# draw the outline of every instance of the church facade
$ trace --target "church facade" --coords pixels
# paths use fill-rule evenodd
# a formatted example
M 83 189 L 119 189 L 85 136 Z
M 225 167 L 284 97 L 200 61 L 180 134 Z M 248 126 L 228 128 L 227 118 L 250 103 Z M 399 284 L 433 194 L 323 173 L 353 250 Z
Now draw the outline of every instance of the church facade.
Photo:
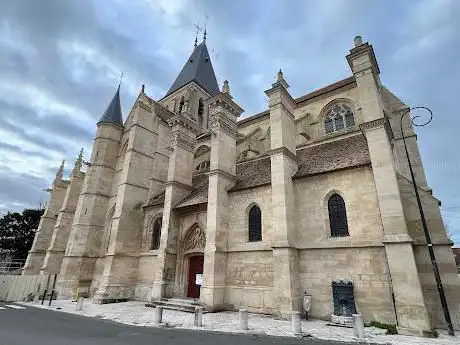
M 198 299 L 208 310 L 224 310 L 244 307 L 250 311 L 288 317 L 292 311 L 300 311 L 304 293 L 312 296 L 311 317 L 325 318 L 353 311 L 361 314 L 366 322 L 377 320 L 409 331 L 424 332 L 446 325 L 437 290 L 408 168 L 399 126 L 401 115 L 410 108 L 381 84 L 379 67 L 372 46 L 357 37 L 347 57 L 352 76 L 298 98 L 292 98 L 281 69 L 274 82 L 265 92 L 269 102 L 268 109 L 258 114 L 240 119 L 243 109 L 232 96 L 227 80 L 219 89 L 205 41 L 196 46 L 166 95 L 157 102 L 148 96 L 143 87 L 124 123 L 120 103 L 120 87 L 98 123 L 92 153 L 85 172 L 81 171 L 83 160 L 81 153 L 69 178 L 64 180 L 62 165 L 52 185 L 49 201 L 24 269 L 24 274 L 58 274 L 57 298 L 72 298 L 76 293 L 89 296 L 99 304 L 132 299 L 151 302 L 173 297 Z M 454 327 L 460 325 L 460 284 L 449 239 L 444 228 L 437 200 L 428 186 L 412 125 L 408 118 L 403 127 Z

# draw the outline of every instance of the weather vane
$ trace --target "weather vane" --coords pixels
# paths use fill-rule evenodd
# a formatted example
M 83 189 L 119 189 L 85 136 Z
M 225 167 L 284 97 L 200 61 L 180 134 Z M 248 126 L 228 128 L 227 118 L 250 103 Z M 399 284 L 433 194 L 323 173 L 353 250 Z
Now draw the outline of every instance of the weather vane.
M 197 43 L 198 41 L 197 36 L 198 38 L 198 33 L 202 31 L 202 27 L 200 27 L 199 22 L 198 20 L 197 24 L 194 24 L 195 30 L 196 28 L 196 33 L 195 42 L 194 46 L 197 47 Z

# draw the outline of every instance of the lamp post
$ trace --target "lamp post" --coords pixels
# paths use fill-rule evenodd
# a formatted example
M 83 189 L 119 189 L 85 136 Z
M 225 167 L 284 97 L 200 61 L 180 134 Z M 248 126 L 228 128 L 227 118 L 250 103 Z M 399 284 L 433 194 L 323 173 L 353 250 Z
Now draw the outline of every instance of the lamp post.
M 402 114 L 400 121 L 400 129 L 405 151 L 414 190 L 421 218 L 423 228 L 431 261 L 436 283 L 442 306 L 445 319 L 448 326 L 449 335 L 454 336 L 454 331 L 451 320 L 448 307 L 437 264 L 433 248 L 425 217 L 418 190 L 406 143 L 405 136 L 403 130 L 403 121 L 405 116 L 410 113 L 411 110 L 420 109 L 428 111 L 431 117 L 425 123 L 417 124 L 413 121 L 421 116 L 414 116 L 411 120 L 412 125 L 419 127 L 424 126 L 430 123 L 433 117 L 433 113 L 429 108 L 422 106 L 417 106 L 408 109 L 407 111 Z

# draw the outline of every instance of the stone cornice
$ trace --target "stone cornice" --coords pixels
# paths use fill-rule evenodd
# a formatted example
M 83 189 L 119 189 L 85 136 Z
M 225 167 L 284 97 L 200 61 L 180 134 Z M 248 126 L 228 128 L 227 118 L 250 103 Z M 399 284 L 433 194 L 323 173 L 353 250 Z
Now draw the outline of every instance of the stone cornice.
M 138 101 L 137 104 L 139 107 L 149 112 L 152 112 L 152 108 L 148 106 L 148 105 L 141 101 Z
M 378 119 L 363 123 L 359 125 L 360 128 L 364 135 L 365 135 L 366 131 L 378 128 L 383 127 L 387 133 L 389 139 L 393 139 L 393 133 L 392 131 L 387 117 L 383 117 Z
M 177 114 L 169 119 L 168 121 L 169 127 L 173 127 L 173 131 L 178 128 L 183 128 L 191 131 L 194 135 L 195 136 L 200 132 L 200 128 L 199 128 L 197 123 L 194 121 L 181 114 Z
M 238 179 L 236 175 L 233 175 L 221 169 L 214 169 L 210 171 L 207 174 L 209 177 L 215 175 L 221 175 L 225 177 L 230 180 L 235 181 L 235 182 L 239 180 Z
M 214 108 L 218 108 L 221 107 L 223 111 L 224 110 L 237 117 L 244 111 L 238 104 L 233 101 L 231 96 L 227 93 L 222 93 L 221 91 L 221 93 L 213 97 L 206 102 L 209 106 L 210 110 L 210 113 L 214 113 L 218 111 Z
M 191 191 L 192 191 L 196 188 L 193 187 L 177 181 L 172 180 L 174 181 L 170 181 L 166 182 L 166 186 L 174 186 Z
M 295 110 L 296 104 L 296 100 L 291 96 L 286 87 L 282 84 L 278 82 L 271 85 L 273 86 L 272 88 L 265 91 L 265 94 L 271 99 L 273 94 L 277 92 L 279 92 L 283 95 L 281 97 L 282 99 L 284 95 L 289 101 L 292 105 L 292 106 Z
M 273 149 L 269 151 L 269 155 L 271 156 L 275 155 L 282 154 L 288 157 L 294 161 L 295 162 L 297 162 L 297 156 L 288 149 L 289 148 L 283 147 L 278 147 L 280 148 Z
M 179 130 L 174 130 L 171 132 L 170 139 L 170 146 L 173 150 L 177 147 L 179 147 L 190 152 L 194 152 L 195 151 L 196 143 L 196 139 L 195 135 L 192 134 L 192 136 L 188 135 L 184 133 Z

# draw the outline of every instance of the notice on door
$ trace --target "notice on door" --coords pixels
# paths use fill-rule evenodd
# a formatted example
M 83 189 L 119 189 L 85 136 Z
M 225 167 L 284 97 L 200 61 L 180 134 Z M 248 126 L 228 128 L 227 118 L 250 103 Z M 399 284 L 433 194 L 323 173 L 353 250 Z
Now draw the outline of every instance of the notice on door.
M 196 274 L 195 280 L 195 284 L 201 286 L 202 284 L 203 275 L 202 273 L 200 274 Z

